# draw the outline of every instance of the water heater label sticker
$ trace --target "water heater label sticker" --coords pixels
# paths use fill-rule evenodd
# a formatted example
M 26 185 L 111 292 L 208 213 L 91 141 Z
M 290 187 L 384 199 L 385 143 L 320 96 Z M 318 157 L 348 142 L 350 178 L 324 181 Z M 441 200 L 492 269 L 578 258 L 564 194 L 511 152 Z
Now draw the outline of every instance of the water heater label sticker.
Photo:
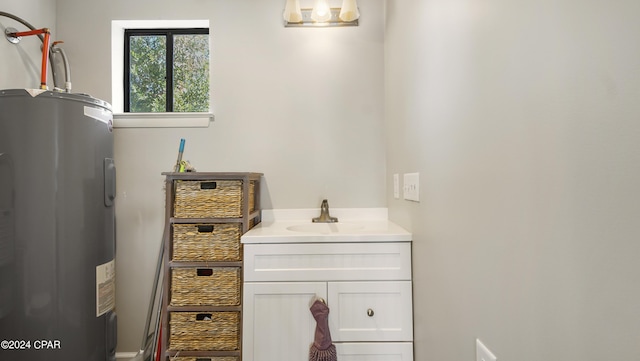
M 99 317 L 115 308 L 115 260 L 111 261 L 96 267 L 96 317 Z

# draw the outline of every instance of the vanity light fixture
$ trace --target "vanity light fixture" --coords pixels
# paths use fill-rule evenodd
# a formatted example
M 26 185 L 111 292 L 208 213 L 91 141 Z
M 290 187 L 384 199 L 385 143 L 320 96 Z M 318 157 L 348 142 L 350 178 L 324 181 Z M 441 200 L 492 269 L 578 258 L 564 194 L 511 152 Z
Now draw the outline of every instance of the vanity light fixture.
M 302 22 L 302 15 L 299 0 L 287 0 L 284 11 L 283 16 L 285 23 L 290 23 L 288 22 L 295 23 Z
M 299 0 L 286 0 L 285 9 L 283 15 L 285 27 L 324 27 L 347 26 L 358 26 L 358 19 L 360 15 L 358 9 L 356 0 L 343 0 L 342 8 L 331 8 L 327 0 L 315 0 L 313 9 L 307 8 L 301 9 Z
M 340 20 L 347 22 L 355 21 L 359 18 L 360 14 L 358 9 L 356 0 L 344 0 L 341 9 L 339 16 Z
M 311 19 L 318 23 L 323 23 L 331 20 L 331 10 L 327 0 L 316 0 L 313 8 L 311 14 Z

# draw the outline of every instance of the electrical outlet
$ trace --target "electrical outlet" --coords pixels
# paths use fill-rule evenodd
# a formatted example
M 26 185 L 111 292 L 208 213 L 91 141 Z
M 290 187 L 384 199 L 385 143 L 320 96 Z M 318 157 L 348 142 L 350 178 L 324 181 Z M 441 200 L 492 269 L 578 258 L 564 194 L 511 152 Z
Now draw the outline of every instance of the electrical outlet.
M 399 199 L 400 198 L 399 185 L 399 174 L 393 174 L 393 194 L 395 199 Z
M 478 339 L 476 339 L 476 361 L 497 361 L 497 357 Z
M 406 173 L 403 177 L 403 195 L 404 199 L 412 201 L 419 202 L 419 173 Z

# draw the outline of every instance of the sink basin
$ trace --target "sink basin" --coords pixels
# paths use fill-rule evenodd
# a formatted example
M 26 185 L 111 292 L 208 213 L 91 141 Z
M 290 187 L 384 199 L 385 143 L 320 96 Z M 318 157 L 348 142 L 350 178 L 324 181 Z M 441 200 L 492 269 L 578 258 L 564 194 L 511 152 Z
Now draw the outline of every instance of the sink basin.
M 288 230 L 296 232 L 309 233 L 321 234 L 342 233 L 347 233 L 357 231 L 362 229 L 365 227 L 361 224 L 335 223 L 309 223 L 307 224 L 303 224 L 293 225 L 285 228 Z

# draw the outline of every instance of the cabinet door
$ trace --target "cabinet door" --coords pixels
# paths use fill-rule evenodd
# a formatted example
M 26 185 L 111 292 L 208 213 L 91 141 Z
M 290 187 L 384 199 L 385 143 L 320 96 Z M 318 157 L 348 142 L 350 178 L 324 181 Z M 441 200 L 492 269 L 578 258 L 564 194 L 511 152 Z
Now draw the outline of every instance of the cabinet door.
M 243 301 L 243 361 L 294 361 L 307 360 L 309 356 L 309 349 L 314 337 L 316 323 L 309 309 L 311 301 L 315 295 L 326 299 L 326 283 L 322 282 L 288 283 L 245 283 Z
M 347 343 L 343 344 L 337 343 L 336 346 L 338 361 L 413 361 L 413 343 Z
M 329 282 L 328 287 L 328 294 L 330 311 L 329 318 L 331 333 L 334 341 L 413 341 L 412 316 L 412 294 L 411 281 L 395 281 L 393 282 Z

